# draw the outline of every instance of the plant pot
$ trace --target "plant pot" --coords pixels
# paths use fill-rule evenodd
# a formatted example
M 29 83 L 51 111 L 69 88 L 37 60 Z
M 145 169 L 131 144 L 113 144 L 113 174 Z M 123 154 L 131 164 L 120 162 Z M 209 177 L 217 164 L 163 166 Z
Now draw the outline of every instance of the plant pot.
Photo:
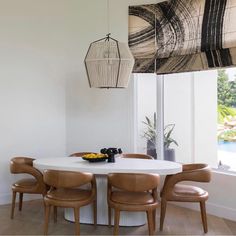
M 168 161 L 172 161 L 175 162 L 175 149 L 169 148 L 165 148 L 164 151 L 164 160 Z
M 148 155 L 152 156 L 154 159 L 158 159 L 157 158 L 156 148 L 152 141 L 148 140 L 147 141 L 147 155 Z

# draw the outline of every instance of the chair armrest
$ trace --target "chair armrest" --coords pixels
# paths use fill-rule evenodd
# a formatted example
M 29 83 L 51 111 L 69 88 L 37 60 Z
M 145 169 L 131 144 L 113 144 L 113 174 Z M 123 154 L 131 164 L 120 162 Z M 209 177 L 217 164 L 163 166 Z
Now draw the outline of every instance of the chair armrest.
M 37 180 L 39 184 L 44 184 L 43 180 L 43 176 L 41 172 L 35 168 L 33 166 L 33 161 L 36 159 L 30 158 L 22 158 L 22 162 L 20 161 L 19 163 L 12 161 L 11 161 L 10 165 L 10 169 L 12 173 L 17 174 L 27 174 L 31 175 Z M 21 158 L 18 159 L 21 160 Z
M 207 165 L 201 166 L 204 168 L 199 169 L 199 164 L 186 164 L 188 165 L 183 165 L 183 172 L 172 175 L 170 175 L 166 176 L 166 177 L 161 195 L 162 195 L 173 189 L 175 185 L 176 184 L 183 181 L 205 182 L 210 182 L 211 178 L 211 170 L 209 166 Z M 196 168 L 198 165 L 198 169 L 196 169 Z
M 21 168 L 21 173 L 29 174 L 36 178 L 37 181 L 42 182 L 43 182 L 43 176 L 41 172 L 35 168 L 31 166 L 27 165 L 23 165 L 19 168 Z

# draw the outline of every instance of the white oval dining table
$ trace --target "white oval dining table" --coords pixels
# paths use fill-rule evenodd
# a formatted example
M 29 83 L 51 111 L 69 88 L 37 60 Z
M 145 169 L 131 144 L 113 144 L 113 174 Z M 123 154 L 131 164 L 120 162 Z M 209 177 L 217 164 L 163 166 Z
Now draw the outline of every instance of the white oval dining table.
M 47 169 L 70 171 L 90 172 L 96 175 L 97 187 L 97 204 L 98 208 L 97 217 L 97 224 L 108 225 L 107 202 L 107 190 L 106 192 L 107 184 L 107 180 L 106 175 L 109 173 L 149 173 L 163 175 L 173 174 L 178 173 L 182 171 L 182 165 L 178 163 L 174 162 L 159 160 L 152 160 L 129 158 L 125 158 L 115 157 L 115 163 L 101 162 L 92 163 L 84 160 L 79 157 L 60 157 L 56 158 L 52 158 L 38 159 L 34 161 L 34 167 L 38 169 L 42 172 Z M 139 214 L 130 212 L 121 212 L 120 225 L 125 226 L 132 226 L 143 225 L 146 221 L 146 217 L 144 213 L 140 212 Z M 93 223 L 93 215 L 92 206 L 88 205 L 80 209 L 80 222 L 89 224 Z M 65 219 L 70 221 L 74 221 L 74 215 L 72 209 L 67 208 L 65 211 Z

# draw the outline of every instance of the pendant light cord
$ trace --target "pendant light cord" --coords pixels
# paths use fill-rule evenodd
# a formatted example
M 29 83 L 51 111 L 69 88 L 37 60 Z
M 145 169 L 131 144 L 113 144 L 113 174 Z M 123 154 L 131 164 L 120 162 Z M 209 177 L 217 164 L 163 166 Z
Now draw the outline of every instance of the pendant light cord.
M 109 11 L 110 9 L 109 0 L 107 0 L 107 32 L 109 36 L 110 32 L 110 18 Z

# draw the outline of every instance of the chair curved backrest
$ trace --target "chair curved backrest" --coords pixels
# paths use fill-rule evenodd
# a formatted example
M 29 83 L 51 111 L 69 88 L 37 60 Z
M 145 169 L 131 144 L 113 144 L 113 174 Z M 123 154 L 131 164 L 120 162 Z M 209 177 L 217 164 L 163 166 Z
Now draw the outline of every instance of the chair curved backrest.
M 162 195 L 168 192 L 172 191 L 172 190 L 177 183 L 184 181 L 206 182 L 210 182 L 211 178 L 211 169 L 209 165 L 207 164 L 200 163 L 197 163 L 193 164 L 184 164 L 182 168 L 183 171 L 180 173 L 175 174 L 166 176 L 165 182 L 164 183 L 163 190 L 161 194 Z
M 91 154 L 92 153 L 97 154 L 94 152 L 75 152 L 77 153 L 73 153 L 68 156 L 71 157 L 81 157 L 87 154 Z
M 47 235 L 49 219 L 50 211 L 50 207 L 53 206 L 54 208 L 54 221 L 56 221 L 57 215 L 57 207 L 74 208 L 74 218 L 76 231 L 76 235 L 80 235 L 80 222 L 79 211 L 80 207 L 93 203 L 94 220 L 94 224 L 97 225 L 97 206 L 96 181 L 94 175 L 91 173 L 86 173 L 69 171 L 55 170 L 45 170 L 43 173 L 44 182 L 50 186 L 50 190 L 49 190 L 44 198 L 45 210 L 45 216 L 44 235 Z M 79 187 L 85 185 L 89 184 L 91 189 L 87 188 L 80 189 Z
M 132 153 L 124 153 L 119 157 L 126 158 L 131 158 L 146 159 L 151 159 L 149 160 L 155 159 L 151 156 L 146 154 Z
M 43 174 L 43 178 L 45 183 L 50 186 L 56 188 L 72 188 L 79 187 L 86 184 L 90 183 L 95 184 L 95 179 L 93 174 L 91 173 L 86 173 L 69 171 L 51 170 L 45 170 Z
M 160 179 L 159 175 L 150 174 L 134 173 L 109 173 L 108 176 L 107 201 L 108 203 L 108 223 L 111 227 L 111 209 L 114 208 L 114 235 L 119 235 L 118 232 L 119 225 L 120 211 L 134 211 L 138 212 L 141 211 L 145 211 L 147 215 L 148 223 L 149 235 L 153 235 L 155 228 L 155 221 L 156 209 L 158 205 L 157 196 L 157 188 L 159 184 Z
M 10 169 L 11 173 L 16 174 L 21 173 L 25 173 L 25 168 L 27 168 L 29 166 L 33 167 L 33 162 L 35 159 L 27 157 L 15 157 L 11 159 L 10 164 Z
M 108 174 L 108 183 L 109 185 L 122 190 L 134 192 L 139 192 L 151 190 L 157 188 L 158 185 L 160 180 L 159 175 L 150 174 L 130 173 L 112 173 Z
M 39 183 L 40 184 L 44 185 L 43 182 L 43 177 L 40 171 L 33 167 L 33 161 L 35 160 L 34 158 L 24 157 L 15 157 L 11 159 L 10 164 L 10 169 L 11 173 L 16 174 L 29 174 L 35 177 L 36 179 Z

